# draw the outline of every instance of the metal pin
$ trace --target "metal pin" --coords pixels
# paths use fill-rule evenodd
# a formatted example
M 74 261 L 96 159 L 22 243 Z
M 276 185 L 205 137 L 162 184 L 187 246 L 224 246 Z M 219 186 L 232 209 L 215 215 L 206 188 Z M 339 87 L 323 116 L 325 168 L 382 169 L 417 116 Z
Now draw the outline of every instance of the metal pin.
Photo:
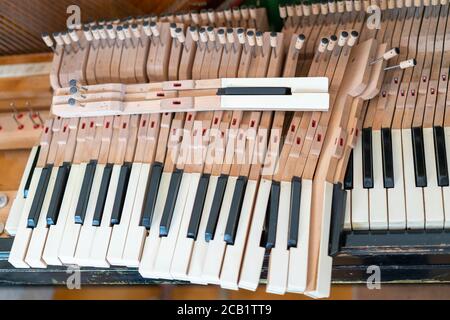
M 400 53 L 400 49 L 397 47 L 386 52 L 380 57 L 377 58 L 370 63 L 370 65 L 372 65 L 376 63 L 381 60 L 385 60 L 386 61 L 396 56 Z
M 219 41 L 219 42 L 225 50 L 226 53 L 228 53 L 228 47 L 226 45 L 226 41 L 225 30 L 226 29 L 222 28 L 218 30 L 217 34 Z
M 274 57 L 277 58 L 277 32 L 271 32 L 270 35 L 270 45 L 274 53 Z
M 299 34 L 296 40 L 295 46 L 295 50 L 292 56 L 292 59 L 294 59 L 298 53 L 299 53 L 303 46 L 304 45 L 305 37 L 303 34 Z
M 33 126 L 36 130 L 42 124 L 42 120 L 40 124 L 35 121 L 34 119 L 35 117 L 39 117 L 39 114 L 37 112 L 35 113 L 30 106 L 30 103 L 27 101 L 25 105 L 29 112 L 28 111 L 28 116 L 32 123 L 33 123 Z
M 408 67 L 413 67 L 417 64 L 416 59 L 411 59 L 400 62 L 398 65 L 397 65 L 384 68 L 384 72 L 385 71 L 398 68 L 403 69 L 410 68 Z
M 260 51 L 261 57 L 264 57 L 264 53 L 263 46 L 264 45 L 263 38 L 263 33 L 261 31 L 257 31 L 255 35 L 256 40 L 256 44 Z
M 13 111 L 13 119 L 16 123 L 18 127 L 19 130 L 23 129 L 24 125 L 20 122 L 18 118 L 19 118 L 19 114 L 17 110 L 14 102 L 11 102 L 10 105 Z
M 73 86 L 71 87 L 70 88 L 70 93 L 73 97 L 78 96 L 79 96 L 83 99 L 86 99 L 86 96 L 84 95 L 79 91 L 77 87 Z
M 88 91 L 88 87 L 84 86 L 79 86 L 79 85 L 76 79 L 71 79 L 69 82 L 69 86 L 71 87 L 75 87 L 81 91 L 81 90 L 85 92 L 87 92 Z

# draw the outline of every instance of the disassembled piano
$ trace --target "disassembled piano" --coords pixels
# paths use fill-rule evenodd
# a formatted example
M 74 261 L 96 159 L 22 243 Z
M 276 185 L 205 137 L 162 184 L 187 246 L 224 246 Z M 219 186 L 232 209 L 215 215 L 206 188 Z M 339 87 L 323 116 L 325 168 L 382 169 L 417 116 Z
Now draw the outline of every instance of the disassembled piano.
M 39 143 L 32 148 L 18 191 L 10 209 L 6 226 L 8 237 L 0 238 L 0 270 L 13 274 L 0 273 L 0 282 L 43 284 L 62 282 L 67 265 L 80 266 L 86 283 L 155 283 L 169 281 L 217 285 L 227 289 L 255 290 L 264 281 L 268 292 L 280 294 L 295 292 L 318 298 L 328 297 L 332 282 L 366 282 L 368 265 L 380 266 L 382 281 L 450 281 L 450 189 L 449 185 L 450 135 L 450 100 L 448 79 L 450 64 L 450 17 L 448 0 L 324 0 L 279 4 L 278 9 L 283 26 L 279 32 L 271 31 L 266 8 L 249 6 L 170 13 L 84 23 L 60 32 L 42 34 L 42 40 L 54 53 L 49 79 L 53 90 L 51 112 L 30 116 L 31 125 L 43 127 Z

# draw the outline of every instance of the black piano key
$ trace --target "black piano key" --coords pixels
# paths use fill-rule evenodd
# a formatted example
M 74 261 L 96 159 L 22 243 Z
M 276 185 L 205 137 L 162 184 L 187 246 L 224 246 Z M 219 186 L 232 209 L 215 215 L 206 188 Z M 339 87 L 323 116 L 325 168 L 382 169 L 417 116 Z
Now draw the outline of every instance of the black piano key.
M 32 204 L 28 217 L 27 224 L 27 228 L 34 228 L 37 226 L 44 199 L 46 194 L 47 189 L 49 180 L 53 166 L 51 163 L 43 168 L 39 180 L 34 198 Z
M 126 195 L 132 164 L 130 163 L 124 163 L 120 170 L 119 179 L 117 188 L 111 217 L 111 225 L 115 225 L 120 223 L 121 216 Z
M 60 210 L 64 194 L 71 167 L 70 163 L 63 163 L 63 165 L 59 167 L 56 179 L 55 184 L 46 218 L 48 226 L 52 225 L 56 225 Z
M 90 194 L 95 173 L 97 164 L 97 160 L 91 160 L 86 167 L 85 174 L 83 180 L 77 205 L 74 218 L 76 224 L 83 224 L 85 218 Z
M 102 218 L 105 204 L 109 187 L 109 185 L 113 169 L 113 164 L 106 164 L 103 173 L 100 187 L 97 199 L 92 225 L 97 227 L 101 225 Z
M 391 132 L 390 128 L 381 128 L 381 139 L 382 153 L 383 175 L 383 180 L 384 188 L 394 188 L 394 177 L 393 158 L 392 141 Z
M 268 236 L 267 238 L 269 228 L 270 214 L 270 202 L 271 204 L 270 198 L 270 194 L 269 197 L 265 215 L 263 227 L 260 240 L 260 247 L 265 248 L 266 248 L 267 244 L 267 242 Z
M 413 156 L 414 161 L 415 179 L 416 187 L 426 187 L 427 185 L 426 165 L 425 160 L 424 142 L 423 137 L 423 132 L 421 127 L 415 127 L 411 129 L 412 134 Z
M 219 88 L 216 95 L 292 95 L 291 88 L 287 87 L 228 87 L 224 88 Z
M 155 162 L 151 168 L 150 176 L 147 183 L 146 197 L 144 203 L 143 211 L 141 220 L 140 225 L 143 226 L 148 230 L 150 229 L 154 212 L 161 177 L 163 169 L 163 163 Z
M 445 186 L 449 186 L 449 178 L 447 161 L 445 139 L 445 135 L 443 127 L 439 126 L 433 127 L 434 141 L 434 145 L 436 164 L 437 176 L 438 182 L 437 180 L 438 185 L 442 187 Z
M 208 242 L 214 239 L 215 232 L 224 195 L 228 179 L 228 175 L 221 175 L 218 179 L 215 191 L 211 208 L 209 215 L 206 229 L 205 234 L 205 241 Z
M 187 238 L 190 238 L 196 240 L 197 238 L 203 210 L 209 182 L 210 174 L 203 174 L 200 179 L 197 189 L 193 207 L 190 222 L 188 228 L 187 234 Z
M 23 197 L 26 198 L 27 198 L 29 191 L 29 189 L 34 171 L 36 167 L 40 152 L 40 145 L 37 149 L 36 153 L 34 158 L 28 175 L 23 191 Z
M 362 154 L 363 176 L 363 187 L 367 189 L 374 187 L 373 170 L 372 137 L 372 128 L 364 128 L 362 131 Z
M 183 170 L 176 169 L 172 174 L 169 186 L 169 189 L 160 224 L 160 237 L 164 237 L 168 236 L 172 219 L 173 218 L 173 214 L 175 207 L 179 189 L 182 179 L 183 174 Z
M 271 249 L 275 247 L 276 241 L 277 228 L 278 212 L 279 205 L 280 189 L 280 183 L 275 181 L 272 182 L 269 204 L 270 208 L 270 213 L 267 234 L 266 249 Z
M 224 237 L 224 241 L 229 245 L 233 245 L 235 240 L 237 230 L 244 197 L 246 188 L 247 181 L 247 177 L 241 176 L 237 179 L 230 208 L 230 210 L 226 226 Z
M 330 233 L 329 250 L 328 254 L 333 257 L 340 252 L 341 244 L 341 237 L 344 225 L 345 216 L 346 200 L 346 191 L 342 189 L 341 183 L 338 183 L 333 186 L 332 204 L 331 211 Z
M 298 241 L 298 234 L 300 214 L 301 196 L 301 189 L 302 185 L 301 182 L 301 178 L 297 177 L 293 177 L 291 184 L 290 212 L 289 229 L 288 238 L 288 242 L 287 244 L 288 248 L 297 247 Z
M 352 190 L 353 188 L 353 149 L 350 154 L 346 171 L 344 179 L 344 189 L 347 190 Z

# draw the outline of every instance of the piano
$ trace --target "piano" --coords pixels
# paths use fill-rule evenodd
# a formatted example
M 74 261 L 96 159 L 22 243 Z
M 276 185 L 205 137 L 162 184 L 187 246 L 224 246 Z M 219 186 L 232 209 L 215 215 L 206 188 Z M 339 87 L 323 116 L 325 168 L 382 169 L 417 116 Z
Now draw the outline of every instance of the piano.
M 50 80 L 53 90 L 52 115 L 45 120 L 39 144 L 33 147 L 5 227 L 10 237 L 0 239 L 0 283 L 29 284 L 63 283 L 68 265 L 81 267 L 84 283 L 190 283 L 215 285 L 234 290 L 255 290 L 261 281 L 271 293 L 295 292 L 317 298 L 328 297 L 331 283 L 366 282 L 372 265 L 380 267 L 383 282 L 412 281 L 448 281 L 450 234 L 450 194 L 448 166 L 450 147 L 448 76 L 450 64 L 450 20 L 448 0 L 349 0 L 345 1 L 305 1 L 278 6 L 283 29 L 270 32 L 266 9 L 248 6 L 144 16 L 86 23 L 60 32 L 42 34 L 43 42 L 54 51 Z

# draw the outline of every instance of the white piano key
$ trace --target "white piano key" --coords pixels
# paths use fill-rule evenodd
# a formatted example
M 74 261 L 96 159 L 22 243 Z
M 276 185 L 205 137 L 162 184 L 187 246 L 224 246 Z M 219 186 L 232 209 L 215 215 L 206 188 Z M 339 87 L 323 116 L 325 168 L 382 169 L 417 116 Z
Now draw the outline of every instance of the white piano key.
M 180 229 L 187 198 L 189 192 L 189 188 L 192 175 L 191 173 L 183 173 L 182 179 L 180 184 L 172 219 L 167 237 L 161 238 L 159 248 L 155 262 L 155 273 L 158 278 L 173 279 L 170 271 L 175 249 L 178 236 Z
M 25 258 L 29 243 L 32 233 L 32 229 L 27 228 L 27 223 L 29 212 L 31 208 L 34 197 L 41 173 L 42 173 L 42 168 L 36 168 L 34 171 L 30 186 L 30 190 L 23 209 L 21 215 L 12 247 L 9 256 L 8 261 L 16 268 L 29 268 L 29 265 L 25 262 Z
M 34 161 L 38 148 L 37 146 L 32 148 L 23 174 L 21 179 L 18 191 L 9 212 L 5 227 L 5 229 L 9 235 L 13 236 L 16 234 L 20 219 L 26 200 L 24 196 L 24 189 Z
M 424 217 L 423 197 L 422 188 L 417 188 L 415 182 L 415 177 L 412 144 L 411 129 L 402 129 L 402 138 L 404 173 L 406 203 L 407 229 L 424 229 L 425 224 Z
M 384 187 L 383 178 L 383 174 L 381 136 L 381 130 L 372 130 L 373 173 L 374 183 L 373 188 L 368 190 L 369 196 L 369 208 L 370 230 L 387 230 L 388 226 L 387 206 L 386 199 L 386 190 Z
M 46 218 L 49 207 L 55 184 L 57 176 L 58 171 L 58 167 L 53 167 L 50 177 L 46 193 L 41 210 L 37 226 L 33 230 L 33 231 L 25 260 L 28 265 L 33 268 L 46 268 L 47 264 L 43 261 L 42 256 L 46 241 L 48 233 L 47 221 Z
M 85 222 L 81 228 L 76 250 L 75 253 L 75 263 L 80 266 L 91 266 L 90 261 L 91 250 L 93 241 L 97 227 L 92 225 L 96 204 L 101 184 L 101 182 L 105 165 L 97 164 L 95 172 L 93 182 L 90 194 L 86 213 Z
M 122 259 L 123 259 L 123 264 L 129 267 L 138 267 L 140 261 L 144 243 L 147 232 L 146 228 L 140 225 L 143 206 L 146 190 L 147 192 L 147 184 L 151 168 L 151 164 L 143 163 L 141 168 L 138 185 L 136 191 L 136 196 L 134 201 L 132 214 L 128 231 Z
M 189 281 L 193 283 L 200 284 L 204 284 L 208 283 L 202 278 L 202 273 L 207 250 L 208 246 L 208 242 L 206 242 L 205 237 L 206 228 L 213 200 L 216 187 L 217 186 L 218 176 L 211 176 L 209 180 L 208 188 L 204 203 L 201 221 L 199 228 L 198 235 L 193 247 L 189 269 L 188 274 Z
M 423 188 L 424 193 L 425 215 L 425 229 L 442 229 L 444 225 L 444 213 L 442 193 L 442 189 L 437 183 L 437 179 L 436 164 L 434 144 L 433 129 L 431 128 L 423 128 L 425 156 L 427 179 L 427 187 Z
M 138 184 L 141 171 L 142 163 L 133 163 L 128 183 L 122 212 L 119 223 L 113 226 L 111 236 L 107 257 L 108 262 L 112 265 L 122 266 L 126 265 L 122 259 L 132 213 Z
M 445 215 L 445 223 L 444 227 L 446 228 L 450 228 L 450 187 L 448 186 L 446 187 L 442 187 L 443 199 L 443 203 Z M 450 168 L 449 164 L 450 162 L 450 127 L 444 127 L 445 139 L 446 150 L 447 162 L 448 167 Z
M 298 234 L 298 240 L 297 247 L 289 248 L 289 263 L 288 284 L 287 288 L 288 292 L 302 293 L 306 290 L 308 265 L 309 243 L 310 217 L 311 214 L 312 180 L 302 179 L 301 194 L 300 210 Z
M 121 167 L 121 165 L 114 165 L 112 171 L 109 185 L 100 226 L 96 228 L 92 244 L 90 259 L 90 265 L 94 267 L 109 267 L 110 265 L 107 259 L 107 254 L 112 231 L 111 222 L 112 211 L 117 190 Z
M 188 238 L 187 235 L 188 229 L 192 214 L 196 193 L 201 175 L 200 173 L 193 173 L 191 174 L 190 184 L 187 189 L 192 191 L 188 193 L 178 236 L 170 269 L 170 274 L 173 279 L 189 281 L 189 279 L 187 275 L 191 256 L 194 243 L 194 239 Z
M 352 230 L 351 219 L 351 212 L 352 196 L 352 192 L 351 190 L 347 190 L 347 199 L 345 211 L 344 228 L 344 230 Z
M 74 264 L 75 260 L 74 258 L 80 230 L 81 228 L 81 224 L 75 224 L 75 217 L 76 209 L 79 198 L 87 164 L 83 163 L 79 165 L 78 172 L 79 176 L 75 185 L 74 184 L 72 200 L 70 206 L 66 219 L 65 225 L 58 254 L 60 261 L 64 264 Z
M 401 230 L 406 228 L 406 209 L 405 204 L 404 181 L 402 150 L 402 144 L 401 129 L 392 129 L 391 131 L 394 175 L 394 188 L 387 189 L 388 216 L 389 222 L 389 230 Z
M 316 298 L 324 298 L 329 297 L 330 293 L 331 285 L 332 259 L 328 254 L 329 242 L 329 229 L 331 218 L 331 211 L 333 191 L 333 184 L 326 182 L 324 184 L 322 210 L 320 213 L 322 217 L 321 228 L 320 246 L 318 254 L 317 278 L 314 290 L 305 292 L 306 295 Z
M 171 178 L 171 173 L 163 172 L 161 179 L 156 202 L 155 206 L 154 217 L 153 217 L 149 233 L 145 241 L 144 248 L 141 261 L 139 267 L 139 272 L 143 278 L 155 278 L 155 262 L 159 247 L 160 244 L 159 229 L 161 219 L 168 192 L 169 187 Z
M 291 183 L 283 181 L 280 184 L 280 195 L 278 212 L 277 227 L 275 246 L 270 252 L 268 273 L 266 291 L 271 293 L 280 294 L 284 294 L 287 288 L 287 284 L 289 260 L 289 252 L 287 248 L 287 244 L 289 228 L 290 198 L 291 196 Z
M 215 232 L 213 239 L 209 241 L 208 247 L 203 268 L 202 276 L 205 282 L 215 284 L 220 284 L 220 272 L 227 244 L 224 240 L 224 236 L 229 213 L 237 179 L 237 177 L 229 176 L 223 199 Z
M 363 178 L 362 155 L 362 135 L 360 135 L 357 142 L 356 146 L 354 150 L 353 162 L 354 170 L 354 174 L 352 196 L 352 226 L 354 230 L 369 230 L 370 227 L 369 222 L 369 211 L 368 194 L 368 190 L 363 188 Z
M 255 200 L 257 187 L 257 181 L 249 180 L 247 183 L 245 195 L 243 201 L 236 237 L 234 245 L 227 247 L 220 277 L 220 284 L 222 288 L 234 290 L 238 290 L 238 283 L 240 270 L 244 256 L 244 251 L 252 214 L 253 206 Z
M 262 232 L 268 204 L 271 189 L 272 181 L 265 179 L 261 179 L 260 185 L 258 191 L 253 218 L 251 223 L 251 227 L 244 257 L 239 283 L 239 288 L 255 291 L 259 283 L 261 271 L 263 263 L 265 251 L 265 248 L 260 246 Z
M 53 225 L 49 227 L 46 244 L 44 249 L 43 258 L 48 265 L 62 265 L 62 264 L 58 256 L 60 247 L 64 233 L 65 226 L 69 213 L 72 202 L 72 198 L 78 197 L 74 196 L 76 192 L 77 186 L 81 186 L 81 184 L 83 177 L 80 173 L 81 171 L 80 165 L 75 164 L 71 166 L 70 173 L 67 182 L 59 214 L 56 225 Z

